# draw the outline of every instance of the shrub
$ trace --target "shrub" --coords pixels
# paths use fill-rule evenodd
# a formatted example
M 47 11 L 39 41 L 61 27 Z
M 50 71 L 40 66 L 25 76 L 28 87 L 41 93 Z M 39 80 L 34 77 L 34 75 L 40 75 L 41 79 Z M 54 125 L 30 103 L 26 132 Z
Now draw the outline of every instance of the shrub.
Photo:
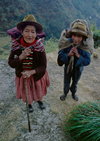
M 0 55 L 2 55 L 3 51 L 3 50 L 0 49 Z
M 12 45 L 6 45 L 2 47 L 4 48 L 2 49 L 9 50 L 10 50 L 11 46 Z
M 100 108 L 98 104 L 94 102 L 88 102 L 86 103 L 85 103 L 76 107 L 75 108 L 70 114 L 69 118 L 66 118 L 65 129 L 65 133 L 70 135 L 71 136 L 71 140 L 80 141 L 100 141 Z
M 44 43 L 46 52 L 47 53 L 51 52 L 58 48 L 58 39 L 53 38 L 49 38 L 51 39 L 45 41 Z
M 98 48 L 98 47 L 100 44 L 100 31 L 96 31 L 93 33 L 94 43 L 94 47 L 97 48 Z

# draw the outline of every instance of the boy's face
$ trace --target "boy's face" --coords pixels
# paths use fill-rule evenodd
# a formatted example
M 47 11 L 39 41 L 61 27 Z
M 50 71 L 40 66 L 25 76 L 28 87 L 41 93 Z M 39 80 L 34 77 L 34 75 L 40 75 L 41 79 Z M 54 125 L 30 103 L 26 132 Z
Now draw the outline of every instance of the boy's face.
M 76 33 L 74 34 L 72 34 L 72 38 L 74 45 L 76 45 L 80 43 L 82 41 L 83 37 L 83 36 Z

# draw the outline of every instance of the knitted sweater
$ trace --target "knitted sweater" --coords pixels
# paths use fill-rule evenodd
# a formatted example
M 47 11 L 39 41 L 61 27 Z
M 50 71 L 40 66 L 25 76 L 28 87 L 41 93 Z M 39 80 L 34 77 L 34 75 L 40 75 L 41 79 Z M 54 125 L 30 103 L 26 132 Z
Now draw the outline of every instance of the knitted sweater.
M 41 52 L 42 51 L 33 51 L 33 55 L 32 59 L 33 57 L 32 69 L 35 69 L 36 73 L 36 74 L 33 75 L 35 81 L 37 81 L 42 78 L 45 73 L 47 65 L 47 62 L 46 55 L 45 51 Z M 23 70 L 23 65 L 22 61 L 20 61 L 19 57 L 22 52 L 22 49 L 18 48 L 19 49 L 12 50 L 9 56 L 8 60 L 8 64 L 13 68 L 15 68 L 15 74 L 18 76 L 16 77 L 21 77 L 22 74 L 21 73 Z M 18 42 L 20 45 L 20 40 Z

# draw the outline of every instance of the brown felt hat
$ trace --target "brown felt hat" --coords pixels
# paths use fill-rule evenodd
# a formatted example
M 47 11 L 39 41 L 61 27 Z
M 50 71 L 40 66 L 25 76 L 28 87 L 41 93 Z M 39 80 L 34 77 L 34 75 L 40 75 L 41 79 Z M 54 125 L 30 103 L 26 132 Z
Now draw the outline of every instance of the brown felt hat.
M 43 29 L 42 25 L 37 22 L 36 21 L 35 17 L 33 15 L 29 14 L 30 15 L 25 16 L 22 22 L 19 22 L 17 25 L 18 30 L 20 30 L 20 32 L 24 24 L 25 25 L 32 25 L 36 27 L 38 33 L 41 33 Z
M 72 28 L 73 29 L 68 32 L 71 34 L 76 33 L 80 35 L 87 37 L 86 38 L 90 37 L 87 35 L 86 28 L 86 27 L 83 23 L 79 22 L 78 22 L 74 23 L 74 24 Z

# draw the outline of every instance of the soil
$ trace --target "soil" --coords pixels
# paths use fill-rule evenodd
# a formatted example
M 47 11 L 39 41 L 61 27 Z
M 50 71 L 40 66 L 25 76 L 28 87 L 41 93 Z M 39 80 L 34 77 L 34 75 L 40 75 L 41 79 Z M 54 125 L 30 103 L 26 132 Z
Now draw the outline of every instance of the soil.
M 48 63 L 47 66 L 47 70 L 49 74 L 50 80 L 50 86 L 48 87 L 48 91 L 46 96 L 44 96 L 43 101 L 46 105 L 46 109 L 45 110 L 41 110 L 36 102 L 33 102 L 34 112 L 29 114 L 31 126 L 31 132 L 28 131 L 27 116 L 26 105 L 20 100 L 16 99 L 15 86 L 14 77 L 15 79 L 14 69 L 10 68 L 7 63 L 7 60 L 0 60 L 0 140 L 3 141 L 57 141 L 68 141 L 69 139 L 64 135 L 63 126 L 65 118 L 71 110 L 73 110 L 74 106 L 80 104 L 84 103 L 88 101 L 96 101 L 100 99 L 100 88 L 99 90 L 100 84 L 100 58 L 99 60 L 100 53 L 100 49 L 96 49 L 98 50 L 94 50 L 94 53 L 91 58 L 91 64 L 88 66 L 84 67 L 83 73 L 81 78 L 78 84 L 77 97 L 78 95 L 79 101 L 77 102 L 72 99 L 71 93 L 69 92 L 65 101 L 60 101 L 60 97 L 63 93 L 63 67 L 58 66 L 57 63 L 57 50 L 53 52 L 47 54 L 47 59 Z

